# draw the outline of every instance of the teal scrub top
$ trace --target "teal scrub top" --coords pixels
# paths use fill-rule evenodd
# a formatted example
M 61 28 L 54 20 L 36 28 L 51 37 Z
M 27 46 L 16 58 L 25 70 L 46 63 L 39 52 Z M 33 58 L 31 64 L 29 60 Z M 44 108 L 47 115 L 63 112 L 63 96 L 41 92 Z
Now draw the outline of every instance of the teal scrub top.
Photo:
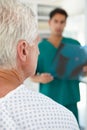
M 54 80 L 46 84 L 44 84 L 40 83 L 39 92 L 51 98 L 57 102 L 63 105 L 66 105 L 73 104 L 79 101 L 80 100 L 79 83 L 78 81 L 74 80 L 66 80 L 54 79 Z M 50 73 L 50 68 L 53 60 L 57 51 L 57 47 L 56 49 L 47 39 L 43 39 L 40 43 L 39 46 L 40 54 L 38 59 L 37 72 L 40 73 Z M 78 45 L 81 44 L 77 41 L 73 39 L 69 38 L 67 38 L 63 37 L 61 43 L 66 44 L 71 44 Z

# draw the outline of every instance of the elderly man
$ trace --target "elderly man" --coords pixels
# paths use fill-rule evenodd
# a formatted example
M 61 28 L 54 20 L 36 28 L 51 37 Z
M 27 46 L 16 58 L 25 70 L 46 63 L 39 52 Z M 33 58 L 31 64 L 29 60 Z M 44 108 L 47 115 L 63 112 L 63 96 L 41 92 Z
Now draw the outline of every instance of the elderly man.
M 41 94 L 33 92 L 27 89 L 23 82 L 27 77 L 34 75 L 37 63 L 38 53 L 39 55 L 38 46 L 38 39 L 39 41 L 38 35 L 37 24 L 35 21 L 35 17 L 29 7 L 22 3 L 15 0 L 0 0 L 0 130 L 79 130 L 78 125 L 75 118 L 72 113 L 62 106 L 53 101 L 47 97 Z

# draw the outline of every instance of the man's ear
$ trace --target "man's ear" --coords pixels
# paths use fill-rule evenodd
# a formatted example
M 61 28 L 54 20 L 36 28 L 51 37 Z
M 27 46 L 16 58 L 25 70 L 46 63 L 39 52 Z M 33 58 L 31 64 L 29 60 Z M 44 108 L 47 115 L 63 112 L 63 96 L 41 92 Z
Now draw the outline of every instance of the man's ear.
M 50 25 L 50 20 L 48 20 L 48 24 Z
M 26 61 L 28 52 L 28 43 L 26 41 L 22 40 L 18 42 L 17 49 L 17 54 L 19 59 L 24 62 Z

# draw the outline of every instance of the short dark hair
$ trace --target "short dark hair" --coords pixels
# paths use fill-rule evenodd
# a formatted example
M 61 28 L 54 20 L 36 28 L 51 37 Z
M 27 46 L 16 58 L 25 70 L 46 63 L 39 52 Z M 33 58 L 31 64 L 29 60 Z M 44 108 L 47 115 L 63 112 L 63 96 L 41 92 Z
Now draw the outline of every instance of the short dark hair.
M 64 9 L 60 8 L 55 8 L 55 9 L 51 11 L 49 15 L 50 16 L 50 20 L 55 14 L 61 14 L 65 16 L 67 19 L 68 15 L 68 14 Z

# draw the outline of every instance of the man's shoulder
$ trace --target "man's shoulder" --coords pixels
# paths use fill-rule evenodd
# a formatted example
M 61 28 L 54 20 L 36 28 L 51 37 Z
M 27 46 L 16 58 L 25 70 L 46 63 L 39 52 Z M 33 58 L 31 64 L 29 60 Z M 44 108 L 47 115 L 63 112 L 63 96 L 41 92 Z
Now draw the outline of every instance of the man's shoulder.
M 50 107 L 51 105 L 57 107 L 55 108 L 59 108 L 61 111 L 61 109 L 67 112 L 69 111 L 66 109 L 66 108 L 52 100 L 52 99 L 38 92 L 31 90 L 29 88 L 28 89 L 26 85 L 23 84 L 19 86 L 19 87 L 12 91 L 7 94 L 2 100 L 2 102 L 0 102 L 0 104 L 6 104 L 8 107 L 9 105 L 8 104 L 15 104 L 19 102 L 23 102 L 26 101 L 24 102 L 28 101 L 29 104 L 31 102 L 37 104 L 39 103 L 40 105 L 43 104 L 41 105 L 46 105 Z
M 64 37 L 65 42 L 71 44 L 81 45 L 79 44 L 81 43 L 77 40 L 72 38 L 66 37 Z
M 40 117 L 40 121 L 42 125 L 40 126 L 41 128 L 43 124 L 50 127 L 50 125 L 54 126 L 55 123 L 55 129 L 57 126 L 57 128 L 61 127 L 62 129 L 64 124 L 64 127 L 71 128 L 73 129 L 76 128 L 76 130 L 78 130 L 78 126 L 76 122 L 75 118 L 71 112 L 61 105 L 57 103 L 51 99 L 43 95 L 38 92 L 35 92 L 28 89 L 25 85 L 21 85 L 22 86 L 18 86 L 20 87 L 16 89 L 12 92 L 8 94 L 5 98 L 2 103 L 2 109 L 0 111 L 1 114 L 4 113 L 3 107 L 4 108 L 9 112 L 7 113 L 12 113 L 12 115 L 16 121 L 18 118 L 20 118 L 19 123 L 20 123 L 22 118 L 24 119 L 23 115 L 29 120 L 30 124 L 32 124 L 32 119 L 30 118 L 33 118 L 33 123 L 37 123 L 34 121 L 38 119 L 38 115 Z M 20 114 L 20 110 L 21 112 L 22 114 Z M 19 117 L 18 116 L 16 115 L 19 115 Z M 26 110 L 26 114 L 25 112 Z M 44 121 L 43 119 L 44 117 Z M 74 123 L 74 127 L 73 125 Z
M 28 101 L 28 103 L 31 102 L 33 103 L 31 104 L 35 103 L 35 104 L 39 103 L 39 105 L 45 106 L 43 105 L 48 106 L 49 106 L 49 108 L 52 106 L 56 106 L 54 108 L 61 110 L 67 113 L 72 113 L 70 112 L 66 109 L 66 108 L 52 100 L 52 99 L 38 92 L 33 91 L 28 89 L 25 85 L 22 85 L 20 86 L 16 89 L 7 94 L 3 99 L 1 103 L 0 101 L 0 104 L 5 104 L 9 106 L 8 104 L 12 104 L 14 101 L 14 104 L 18 102 L 22 102 L 26 101 L 24 102 Z
M 57 103 L 50 98 L 38 92 L 33 91 L 28 89 L 25 85 L 21 85 L 16 89 L 14 90 L 9 93 L 3 98 L 2 102 L 0 102 L 0 104 L 2 104 L 6 106 L 6 107 L 10 107 L 10 105 L 13 107 L 12 105 L 16 106 L 22 103 L 26 104 L 26 105 L 30 104 L 30 107 L 33 107 L 33 104 L 37 106 L 38 105 L 42 106 L 40 107 L 44 107 L 48 106 L 50 108 L 48 109 L 53 108 L 55 110 L 63 112 L 69 115 L 72 115 L 71 112 L 61 105 Z M 27 104 L 26 103 L 27 101 Z

